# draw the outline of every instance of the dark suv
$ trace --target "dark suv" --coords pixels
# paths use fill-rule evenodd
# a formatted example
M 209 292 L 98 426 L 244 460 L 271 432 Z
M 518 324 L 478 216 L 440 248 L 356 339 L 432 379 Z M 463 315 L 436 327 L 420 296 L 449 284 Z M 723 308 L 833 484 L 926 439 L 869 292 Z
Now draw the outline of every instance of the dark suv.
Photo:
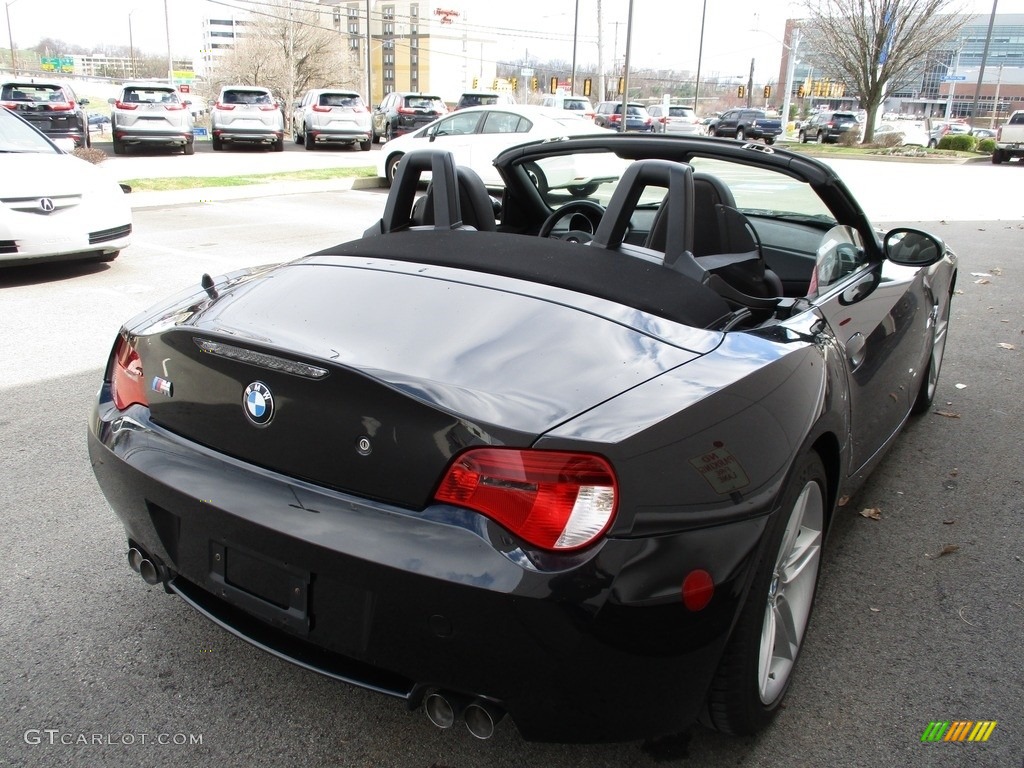
M 594 123 L 599 126 L 621 132 L 622 110 L 622 101 L 603 101 L 598 104 L 594 117 Z M 647 132 L 654 132 L 654 122 L 644 105 L 628 102 L 626 116 L 626 131 Z
M 799 140 L 802 144 L 812 140 L 818 143 L 836 143 L 845 134 L 851 131 L 860 132 L 860 126 L 855 113 L 849 112 L 828 111 L 815 114 L 799 129 Z
M 372 136 L 374 141 L 382 138 L 386 141 L 417 129 L 433 121 L 448 112 L 447 106 L 441 98 L 435 95 L 405 92 L 393 92 L 386 95 L 374 110 L 372 118 Z
M 88 116 L 84 108 L 88 103 L 88 99 L 79 99 L 68 84 L 34 79 L 8 80 L 0 88 L 0 104 L 30 123 L 52 140 L 61 139 L 70 139 L 76 148 L 91 147 L 88 123 Z

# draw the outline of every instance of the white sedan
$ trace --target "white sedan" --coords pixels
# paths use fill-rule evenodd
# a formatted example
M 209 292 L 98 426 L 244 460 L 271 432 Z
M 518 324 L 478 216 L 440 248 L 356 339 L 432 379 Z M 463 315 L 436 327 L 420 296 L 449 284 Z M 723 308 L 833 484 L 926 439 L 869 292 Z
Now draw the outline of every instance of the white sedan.
M 390 184 L 394 177 L 398 163 L 404 155 L 416 149 L 429 148 L 443 149 L 452 152 L 457 165 L 466 166 L 477 172 L 487 186 L 494 187 L 504 185 L 491 161 L 506 148 L 536 140 L 606 132 L 591 122 L 563 110 L 525 105 L 495 105 L 461 109 L 438 119 L 418 130 L 387 142 L 377 157 L 377 173 Z M 549 175 L 544 181 L 545 189 L 565 188 L 576 194 L 589 194 L 597 181 L 580 168 L 566 168 L 556 177 Z
M 885 121 L 879 124 L 874 131 L 874 140 L 880 142 L 888 136 L 899 136 L 899 145 L 918 145 L 924 147 L 929 147 L 929 136 L 928 132 L 922 123 L 903 120 L 896 121 Z
M 6 109 L 0 108 L 0 267 L 55 261 L 76 260 L 111 261 L 129 244 L 132 227 L 132 215 L 124 193 L 116 181 L 91 163 L 66 153 L 26 122 Z

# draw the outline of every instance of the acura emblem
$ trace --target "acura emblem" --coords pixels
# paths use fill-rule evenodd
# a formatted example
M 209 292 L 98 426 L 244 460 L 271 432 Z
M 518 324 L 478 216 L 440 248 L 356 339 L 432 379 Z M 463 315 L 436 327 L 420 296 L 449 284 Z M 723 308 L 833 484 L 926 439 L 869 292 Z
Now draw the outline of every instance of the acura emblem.
M 252 423 L 258 426 L 266 426 L 274 416 L 274 399 L 271 390 L 263 382 L 254 381 L 245 388 L 243 396 L 243 407 L 246 415 Z
M 46 213 L 53 212 L 55 208 L 55 205 L 52 199 L 48 198 L 40 198 L 39 205 L 42 211 Z

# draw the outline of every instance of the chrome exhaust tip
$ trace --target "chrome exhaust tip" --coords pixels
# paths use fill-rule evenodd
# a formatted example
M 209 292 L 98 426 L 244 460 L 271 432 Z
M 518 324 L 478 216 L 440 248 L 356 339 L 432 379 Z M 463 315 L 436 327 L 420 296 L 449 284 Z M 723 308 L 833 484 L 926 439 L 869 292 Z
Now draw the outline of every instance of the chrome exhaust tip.
M 142 578 L 147 584 L 154 585 L 160 584 L 162 580 L 159 567 L 152 561 L 148 559 L 143 559 L 140 564 L 139 572 Z
M 135 547 L 129 549 L 127 557 L 129 565 L 134 572 L 140 573 L 141 563 L 145 560 L 145 556 L 142 551 Z
M 424 710 L 429 720 L 436 726 L 443 729 L 451 728 L 462 716 L 470 702 L 469 698 L 463 695 L 446 691 L 435 691 L 426 697 L 424 704 Z
M 485 740 L 493 736 L 497 724 L 504 715 L 504 711 L 496 705 L 484 699 L 476 699 L 465 708 L 463 715 L 464 722 L 472 735 L 478 739 Z

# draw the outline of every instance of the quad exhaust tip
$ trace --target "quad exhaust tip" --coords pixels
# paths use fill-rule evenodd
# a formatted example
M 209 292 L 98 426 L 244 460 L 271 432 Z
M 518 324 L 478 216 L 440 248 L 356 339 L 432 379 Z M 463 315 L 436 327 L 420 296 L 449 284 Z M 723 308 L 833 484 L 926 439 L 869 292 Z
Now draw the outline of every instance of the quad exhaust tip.
M 481 698 L 472 699 L 453 693 L 437 691 L 427 696 L 424 703 L 425 712 L 429 720 L 436 726 L 443 729 L 451 728 L 461 718 L 472 735 L 478 739 L 485 740 L 493 736 L 496 725 L 504 715 L 504 711 L 494 703 Z

